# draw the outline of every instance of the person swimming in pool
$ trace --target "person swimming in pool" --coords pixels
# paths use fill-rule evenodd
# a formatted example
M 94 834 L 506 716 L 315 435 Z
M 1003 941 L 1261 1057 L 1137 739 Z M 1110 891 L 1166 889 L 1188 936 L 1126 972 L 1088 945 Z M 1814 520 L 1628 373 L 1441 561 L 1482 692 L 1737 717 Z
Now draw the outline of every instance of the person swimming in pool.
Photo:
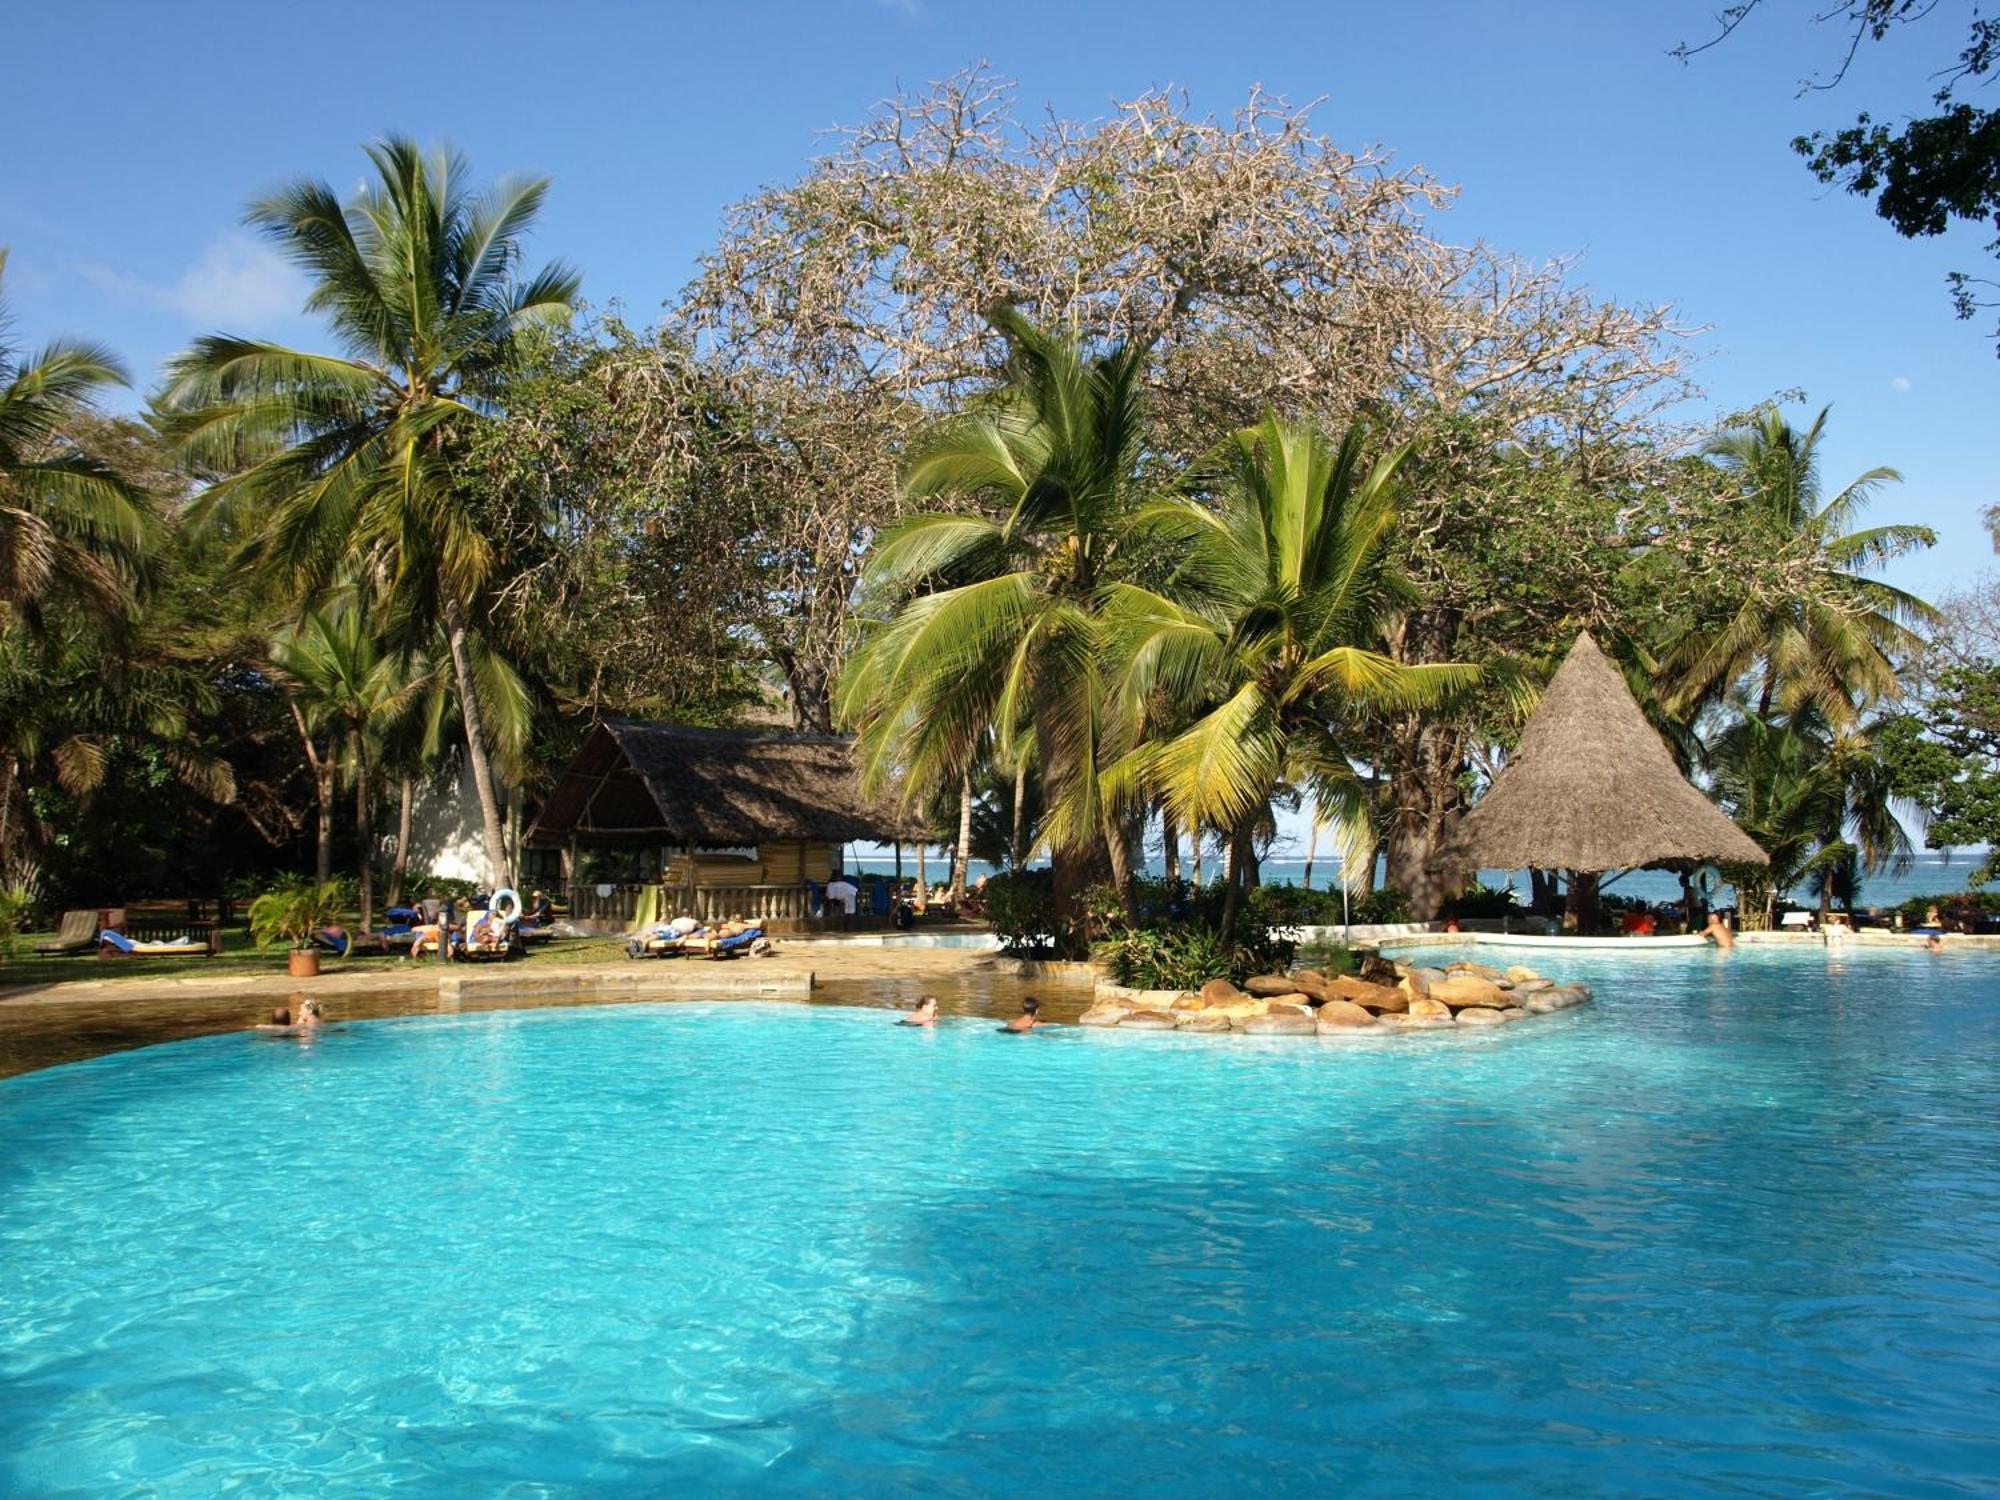
M 897 1024 L 907 1026 L 929 1028 L 934 1026 L 938 1017 L 938 999 L 934 996 L 928 995 L 921 997 L 916 1007 L 899 1019 Z
M 1735 937 L 1726 920 L 1718 912 L 1710 911 L 1707 922 L 1700 936 L 1714 943 L 1718 950 L 1725 952 L 1732 951 L 1735 944 Z
M 1008 1033 L 1024 1033 L 1032 1031 L 1040 1025 L 1039 1016 L 1040 1003 L 1035 997 L 1025 997 L 1021 1004 L 1021 1014 L 1006 1023 L 999 1030 Z

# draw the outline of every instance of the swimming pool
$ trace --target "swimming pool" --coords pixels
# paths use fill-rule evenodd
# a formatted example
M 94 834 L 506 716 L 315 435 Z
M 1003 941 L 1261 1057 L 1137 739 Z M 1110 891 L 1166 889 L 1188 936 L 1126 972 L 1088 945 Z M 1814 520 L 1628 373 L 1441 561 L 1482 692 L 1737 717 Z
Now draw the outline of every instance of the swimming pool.
M 1581 957 L 1559 975 L 1595 983 L 1601 1003 L 1528 1027 L 1322 1046 L 1235 1036 L 995 1035 L 988 1021 L 912 1033 L 875 1011 L 733 1001 L 408 1019 L 340 1027 L 308 1045 L 233 1034 L 32 1073 L 0 1085 L 0 1494 L 213 1495 L 856 1493 L 1214 1495 L 1249 1491 L 1368 1494 L 1975 1493 L 2000 1485 L 2000 1008 L 1990 959 L 1753 951 Z

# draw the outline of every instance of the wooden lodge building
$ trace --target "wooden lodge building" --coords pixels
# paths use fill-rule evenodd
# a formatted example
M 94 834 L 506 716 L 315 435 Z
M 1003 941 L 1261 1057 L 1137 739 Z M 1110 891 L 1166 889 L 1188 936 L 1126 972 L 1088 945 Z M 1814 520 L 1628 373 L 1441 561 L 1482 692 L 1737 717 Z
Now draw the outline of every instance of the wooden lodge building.
M 526 838 L 530 849 L 557 858 L 574 921 L 610 928 L 686 912 L 706 920 L 738 915 L 786 927 L 809 916 L 807 881 L 824 884 L 840 866 L 842 846 L 851 841 L 921 837 L 917 824 L 886 801 L 863 796 L 849 738 L 772 729 L 713 729 L 612 717 L 599 724 L 550 792 Z

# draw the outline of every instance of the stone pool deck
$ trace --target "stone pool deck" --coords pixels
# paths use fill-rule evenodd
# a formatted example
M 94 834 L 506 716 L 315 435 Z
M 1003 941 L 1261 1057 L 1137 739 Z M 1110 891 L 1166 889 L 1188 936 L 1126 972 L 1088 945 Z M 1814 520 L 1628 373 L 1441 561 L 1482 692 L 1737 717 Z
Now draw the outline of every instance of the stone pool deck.
M 1023 995 L 1035 994 L 1048 1020 L 1072 1022 L 1092 1001 L 1088 975 L 1040 972 L 1024 975 L 1018 962 L 980 949 L 824 941 L 784 944 L 766 958 L 567 964 L 534 957 L 512 964 L 441 964 L 369 960 L 331 965 L 315 979 L 297 980 L 283 974 L 204 974 L 197 966 L 170 977 L 93 977 L 57 983 L 0 988 L 0 1076 L 152 1043 L 246 1028 L 307 995 L 320 999 L 331 1021 L 445 1013 L 686 1000 L 765 1000 L 906 1008 L 922 993 L 937 994 L 944 1014 L 1003 1019 L 1016 1013 Z

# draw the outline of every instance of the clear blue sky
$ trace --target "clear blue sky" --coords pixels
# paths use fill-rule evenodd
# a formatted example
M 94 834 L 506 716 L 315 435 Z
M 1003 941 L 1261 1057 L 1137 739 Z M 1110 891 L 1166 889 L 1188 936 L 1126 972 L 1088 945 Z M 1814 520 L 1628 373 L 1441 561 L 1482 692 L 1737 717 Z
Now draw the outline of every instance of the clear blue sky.
M 1492 4 L 1489 0 L 1415 0 L 1399 4 L 960 3 L 956 0 L 829 0 L 816 4 L 482 4 L 478 6 L 12 3 L 0 12 L 13 149 L 0 158 L 0 242 L 14 248 L 9 280 L 18 339 L 77 333 L 110 341 L 144 379 L 188 336 L 213 328 L 302 340 L 314 335 L 296 313 L 298 288 L 238 226 L 246 198 L 294 175 L 357 182 L 360 142 L 391 129 L 464 148 L 482 175 L 531 170 L 554 175 L 553 201 L 532 251 L 578 263 L 590 298 L 645 317 L 683 284 L 730 201 L 802 171 L 823 128 L 859 117 L 874 100 L 982 59 L 1020 80 L 1023 107 L 1086 117 L 1149 85 L 1182 84 L 1202 111 L 1228 112 L 1255 82 L 1300 101 L 1323 97 L 1317 121 L 1343 143 L 1378 142 L 1464 189 L 1441 228 L 1534 256 L 1581 253 L 1583 280 L 1625 300 L 1676 303 L 1703 335 L 1710 405 L 1723 411 L 1793 387 L 1834 406 L 1827 479 L 1886 462 L 1908 477 L 1876 513 L 1938 526 L 1942 545 L 1892 576 L 1927 593 L 1964 580 L 1993 561 L 1976 512 L 2000 498 L 1991 460 L 2000 370 L 1986 326 L 1953 320 L 1942 283 L 1947 268 L 1979 265 L 1978 234 L 1918 244 L 1898 239 L 1862 201 L 1820 189 L 1786 145 L 1800 130 L 1920 105 L 1932 70 L 1960 44 L 1955 21 L 1940 16 L 1892 46 L 1869 49 L 1839 93 L 1797 98 L 1799 76 L 1834 57 L 1839 37 L 1805 22 L 1810 0 L 1774 0 L 1727 46 L 1684 66 L 1666 54 L 1676 41 L 1706 34 L 1709 0 Z

